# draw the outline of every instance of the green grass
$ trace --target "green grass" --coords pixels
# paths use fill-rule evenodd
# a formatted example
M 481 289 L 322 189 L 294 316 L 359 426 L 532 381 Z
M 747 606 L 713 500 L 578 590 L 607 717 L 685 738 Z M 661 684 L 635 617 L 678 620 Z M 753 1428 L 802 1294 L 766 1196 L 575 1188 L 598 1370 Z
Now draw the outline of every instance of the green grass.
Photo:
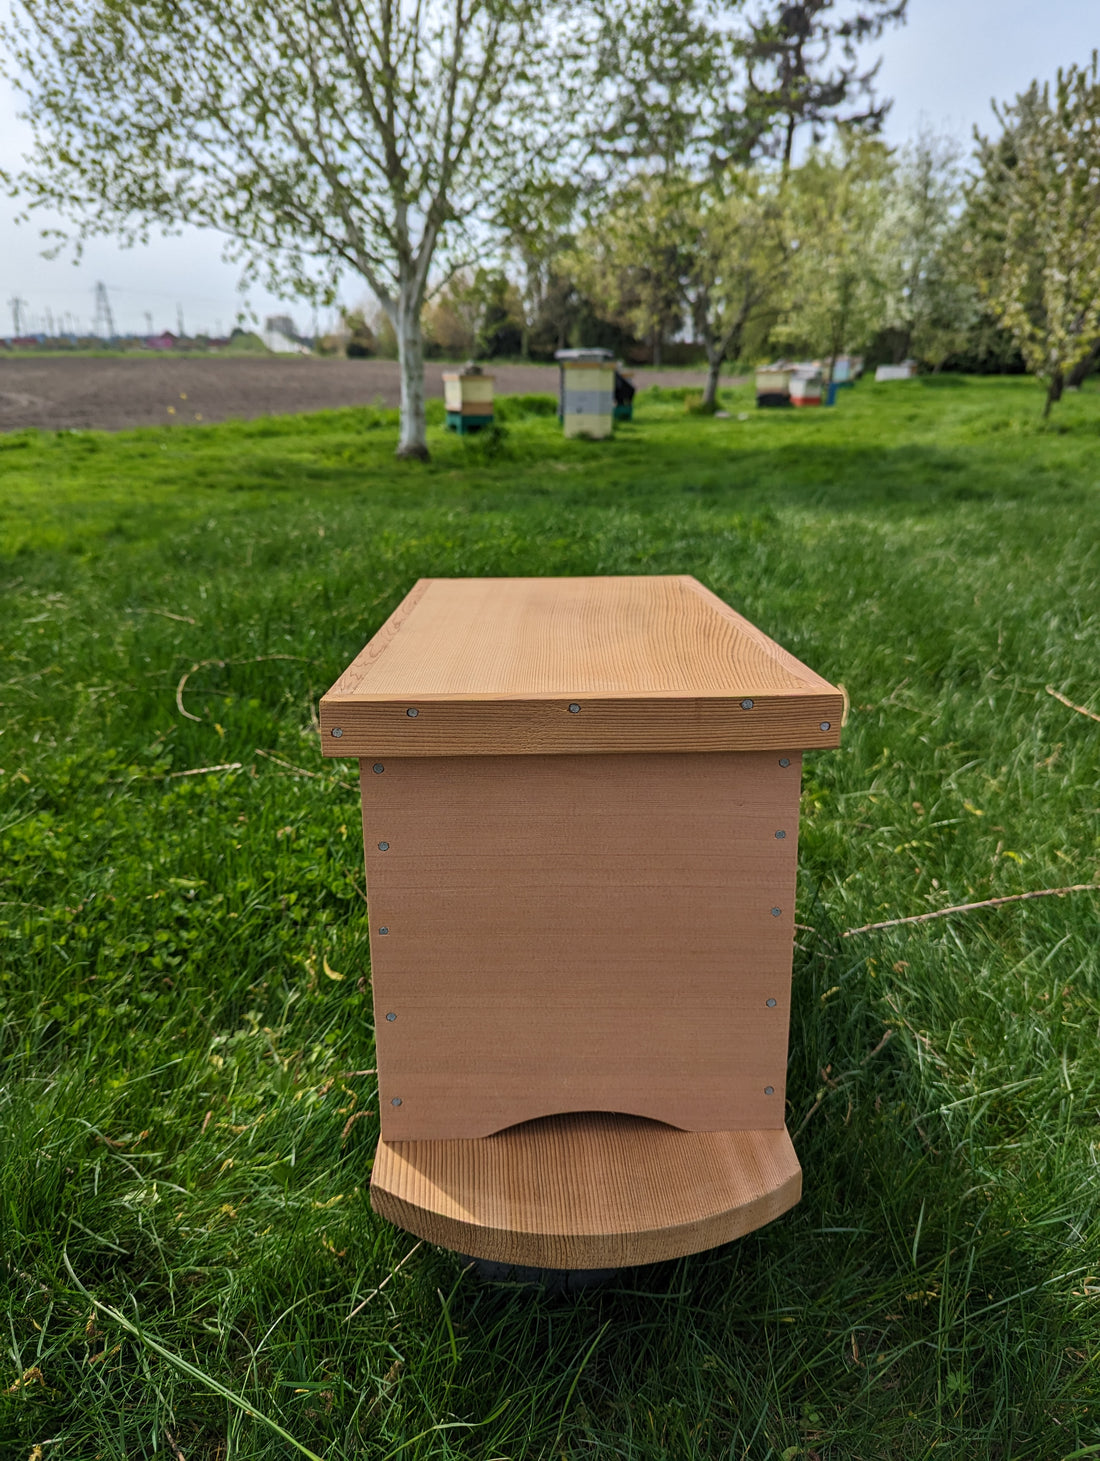
M 945 380 L 846 390 L 832 412 L 753 412 L 747 392 L 728 396 L 728 422 L 686 415 L 681 392 L 647 391 L 612 443 L 565 442 L 540 397 L 502 402 L 503 434 L 461 440 L 433 425 L 431 465 L 396 464 L 394 415 L 368 409 L 200 428 L 0 436 L 0 768 L 0 1457 L 52 1461 L 274 1458 L 659 1458 L 1056 1458 L 1100 1453 L 1100 989 L 1094 893 L 1052 897 L 846 939 L 844 929 L 988 897 L 1097 881 L 1097 726 L 1044 688 L 1100 713 L 1100 397 L 1095 388 L 1062 402 L 1047 429 L 1029 382 Z M 788 1118 L 805 1172 L 805 1199 L 791 1214 L 728 1248 L 624 1274 L 602 1291 L 557 1298 L 483 1285 L 457 1261 L 376 1220 L 367 1201 L 376 1099 L 360 830 L 352 764 L 320 762 L 315 702 L 419 576 L 692 572 L 852 697 L 843 749 L 806 756 Z

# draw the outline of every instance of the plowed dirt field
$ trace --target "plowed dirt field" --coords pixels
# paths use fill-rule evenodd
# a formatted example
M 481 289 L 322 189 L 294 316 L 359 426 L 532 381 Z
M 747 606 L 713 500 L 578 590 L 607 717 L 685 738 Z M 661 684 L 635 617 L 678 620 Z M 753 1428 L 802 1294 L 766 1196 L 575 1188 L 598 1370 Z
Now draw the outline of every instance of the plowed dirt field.
M 190 424 L 374 403 L 395 406 L 399 403 L 399 374 L 395 362 L 370 360 L 143 355 L 125 358 L 8 356 L 0 356 L 0 432 L 26 428 L 115 430 L 155 424 Z M 497 394 L 557 391 L 558 367 L 503 365 L 492 369 Z M 645 371 L 635 375 L 637 386 L 703 385 L 703 373 L 689 370 Z M 444 365 L 430 362 L 424 371 L 429 396 L 441 397 Z

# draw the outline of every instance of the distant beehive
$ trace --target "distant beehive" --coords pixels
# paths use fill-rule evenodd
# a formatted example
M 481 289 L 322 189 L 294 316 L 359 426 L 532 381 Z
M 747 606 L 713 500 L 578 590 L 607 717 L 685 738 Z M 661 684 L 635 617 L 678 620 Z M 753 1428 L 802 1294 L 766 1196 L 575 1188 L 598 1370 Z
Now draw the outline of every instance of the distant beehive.
M 776 367 L 767 367 L 757 371 L 755 379 L 756 401 L 757 407 L 782 407 L 791 405 L 790 385 L 791 374 L 788 369 Z
M 607 438 L 612 434 L 615 390 L 615 367 L 611 352 L 603 349 L 558 350 L 555 355 L 561 368 L 560 412 L 566 437 L 582 436 L 595 439 Z
M 461 434 L 470 434 L 494 423 L 494 377 L 484 373 L 479 366 L 469 363 L 461 371 L 443 373 L 445 407 L 447 428 Z
M 791 404 L 796 407 L 821 406 L 823 396 L 823 378 L 819 369 L 810 371 L 799 371 L 792 374 L 790 381 Z
M 841 355 L 836 358 L 833 365 L 832 382 L 838 386 L 849 386 L 854 384 L 854 379 L 857 372 L 857 361 L 856 357 Z
M 909 360 L 897 365 L 879 365 L 876 369 L 875 378 L 877 382 L 910 379 L 916 375 L 916 362 Z

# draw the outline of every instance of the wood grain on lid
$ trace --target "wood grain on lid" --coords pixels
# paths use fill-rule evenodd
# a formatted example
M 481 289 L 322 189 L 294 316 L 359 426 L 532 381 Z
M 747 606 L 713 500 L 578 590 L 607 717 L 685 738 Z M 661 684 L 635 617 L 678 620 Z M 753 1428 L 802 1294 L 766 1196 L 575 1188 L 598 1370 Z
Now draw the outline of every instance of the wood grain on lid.
M 801 1173 L 787 1130 L 687 1133 L 625 1115 L 584 1113 L 529 1122 L 483 1140 L 379 1142 L 372 1174 L 371 1203 L 385 1218 L 429 1241 L 473 1256 L 523 1266 L 580 1269 L 656 1262 L 699 1251 L 739 1237 L 782 1214 L 800 1199 Z
M 661 577 L 421 580 L 321 701 L 322 744 L 325 755 L 590 753 L 625 748 L 640 750 L 695 750 L 837 745 L 843 708 L 842 694 L 687 575 Z

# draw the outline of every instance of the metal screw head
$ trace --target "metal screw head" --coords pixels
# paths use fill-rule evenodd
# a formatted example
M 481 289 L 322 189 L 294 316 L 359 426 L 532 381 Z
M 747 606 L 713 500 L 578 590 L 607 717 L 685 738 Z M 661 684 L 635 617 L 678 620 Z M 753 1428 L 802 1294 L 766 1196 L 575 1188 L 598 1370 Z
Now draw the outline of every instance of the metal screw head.
M 418 709 L 414 708 L 409 708 L 406 712 L 407 717 L 412 718 L 416 718 L 419 713 Z
M 741 708 L 748 710 L 754 709 L 754 701 L 750 698 L 746 698 L 741 701 Z
M 779 917 L 781 914 L 781 909 L 778 907 L 774 907 L 770 910 L 773 917 Z
M 579 713 L 581 708 L 579 703 L 574 702 L 569 704 L 568 709 L 570 713 L 575 714 Z
M 787 834 L 786 834 L 785 830 L 777 830 L 774 835 L 776 840 L 784 840 Z
M 773 998 L 768 998 L 766 1001 L 766 1006 L 769 1008 L 775 1008 L 777 1001 Z
M 831 727 L 831 723 L 827 721 L 820 722 L 820 729 L 823 731 L 828 731 Z
M 784 768 L 789 767 L 791 763 L 789 758 L 779 758 L 779 765 Z
M 333 738 L 341 738 L 343 735 L 343 730 L 339 727 L 333 727 L 330 733 Z
M 402 1104 L 402 1099 L 399 1097 L 395 1097 L 391 1099 L 391 1105 L 394 1107 L 400 1107 Z
M 388 1022 L 393 1022 L 397 1019 L 396 1013 L 392 1012 L 388 1012 L 385 1017 Z
M 774 1094 L 774 1087 L 770 1086 L 766 1086 L 764 1089 L 764 1095 L 770 1095 Z
M 372 769 L 375 774 L 382 774 L 385 770 L 383 763 L 374 763 Z
M 388 926 L 381 926 L 378 930 L 379 935 L 383 936 L 388 935 L 389 931 Z
M 389 850 L 390 845 L 387 841 L 382 841 L 377 844 L 379 850 L 383 852 Z

